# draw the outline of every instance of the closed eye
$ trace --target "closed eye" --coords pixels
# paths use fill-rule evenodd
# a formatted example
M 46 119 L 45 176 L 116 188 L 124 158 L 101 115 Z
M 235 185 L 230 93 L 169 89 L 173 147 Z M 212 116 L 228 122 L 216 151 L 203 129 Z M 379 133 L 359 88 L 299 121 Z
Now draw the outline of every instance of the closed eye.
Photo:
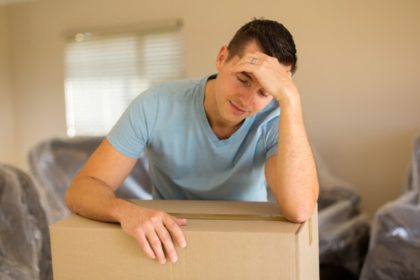
M 237 80 L 241 83 L 246 86 L 249 86 L 250 85 L 250 81 L 248 79 L 239 77 L 240 76 L 237 76 Z

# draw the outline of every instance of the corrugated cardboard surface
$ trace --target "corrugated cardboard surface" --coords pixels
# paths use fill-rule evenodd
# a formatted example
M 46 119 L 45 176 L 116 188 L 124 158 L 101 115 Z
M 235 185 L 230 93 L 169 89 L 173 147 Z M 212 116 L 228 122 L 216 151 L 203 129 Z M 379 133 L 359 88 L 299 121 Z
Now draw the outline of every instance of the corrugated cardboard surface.
M 186 279 L 190 280 L 203 279 L 263 279 L 306 280 L 319 279 L 318 264 L 318 235 L 316 213 L 309 222 L 302 224 L 294 224 L 281 219 L 277 221 L 264 220 L 264 217 L 278 217 L 278 210 L 275 204 L 252 202 L 179 201 L 135 201 L 145 207 L 159 209 L 172 213 L 201 214 L 212 219 L 200 219 L 196 217 L 188 220 L 188 225 L 183 227 L 188 244 L 186 249 L 177 248 L 179 258 L 176 264 L 169 263 L 161 265 L 145 256 L 134 239 L 123 232 L 118 224 L 96 222 L 74 215 L 50 226 L 52 248 L 54 280 L 60 280 L 133 279 Z M 238 216 L 247 217 L 261 216 L 263 220 L 235 220 Z M 225 218 L 217 221 L 217 215 Z

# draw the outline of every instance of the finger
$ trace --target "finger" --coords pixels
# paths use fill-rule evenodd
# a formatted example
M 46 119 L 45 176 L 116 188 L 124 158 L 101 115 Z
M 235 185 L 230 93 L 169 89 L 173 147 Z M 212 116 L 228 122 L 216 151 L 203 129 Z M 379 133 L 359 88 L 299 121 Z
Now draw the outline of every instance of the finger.
M 261 64 L 261 60 L 262 61 L 260 57 L 256 56 L 249 55 L 245 55 L 243 58 L 238 61 L 237 65 L 248 65 L 255 66 Z
M 172 239 L 166 228 L 163 225 L 161 226 L 156 227 L 156 233 L 158 234 L 159 238 L 163 244 L 166 254 L 167 257 L 174 263 L 176 262 L 178 258 L 177 255 L 175 248 L 173 244 Z
M 184 234 L 182 230 L 181 230 L 179 226 L 176 222 L 176 218 L 170 216 L 164 219 L 164 224 L 173 238 L 176 242 L 181 248 L 185 248 L 187 245 L 186 239 Z
M 146 236 L 150 244 L 159 263 L 164 264 L 166 263 L 166 259 L 163 251 L 161 242 L 156 233 L 154 229 L 147 232 Z
M 176 218 L 172 219 L 180 226 L 183 226 L 187 224 L 187 219 L 185 218 Z
M 255 52 L 253 53 L 248 53 L 243 56 L 241 60 L 242 63 L 245 63 L 254 65 L 258 65 L 262 63 L 264 61 L 272 57 L 260 52 Z
M 153 259 L 157 258 L 156 257 L 145 235 L 146 234 L 139 234 L 136 238 L 140 246 L 146 254 L 148 256 Z

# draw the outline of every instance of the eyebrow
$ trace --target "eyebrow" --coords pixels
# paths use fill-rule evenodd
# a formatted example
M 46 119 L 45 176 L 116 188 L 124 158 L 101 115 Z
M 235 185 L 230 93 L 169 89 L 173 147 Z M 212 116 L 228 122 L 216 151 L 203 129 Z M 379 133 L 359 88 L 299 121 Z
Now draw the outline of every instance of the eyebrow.
M 249 79 L 253 81 L 254 80 L 252 76 L 248 73 L 244 71 L 241 71 L 243 72 L 239 72 L 248 78 Z

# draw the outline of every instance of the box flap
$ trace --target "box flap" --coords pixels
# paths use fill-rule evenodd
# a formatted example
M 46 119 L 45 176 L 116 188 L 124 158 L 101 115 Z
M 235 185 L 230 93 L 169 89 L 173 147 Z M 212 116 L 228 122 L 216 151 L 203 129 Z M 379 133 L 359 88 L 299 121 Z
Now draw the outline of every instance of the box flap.
M 177 213 L 181 218 L 185 212 L 189 224 L 181 228 L 185 231 L 211 231 L 234 232 L 265 232 L 295 234 L 302 225 L 288 222 L 279 215 L 278 207 L 274 203 L 256 202 L 206 201 L 152 200 L 148 201 L 132 200 L 132 202 L 142 207 L 157 209 L 170 213 Z M 50 226 L 51 228 L 58 227 L 75 228 L 84 229 L 82 228 L 120 229 L 119 224 L 97 222 L 75 215 L 71 216 Z M 267 217 L 275 217 L 274 221 L 267 220 Z M 257 216 L 262 216 L 259 221 Z M 202 215 L 203 219 L 199 219 L 200 215 Z M 216 219 L 219 214 L 220 219 Z M 227 216 L 228 219 L 222 218 Z

